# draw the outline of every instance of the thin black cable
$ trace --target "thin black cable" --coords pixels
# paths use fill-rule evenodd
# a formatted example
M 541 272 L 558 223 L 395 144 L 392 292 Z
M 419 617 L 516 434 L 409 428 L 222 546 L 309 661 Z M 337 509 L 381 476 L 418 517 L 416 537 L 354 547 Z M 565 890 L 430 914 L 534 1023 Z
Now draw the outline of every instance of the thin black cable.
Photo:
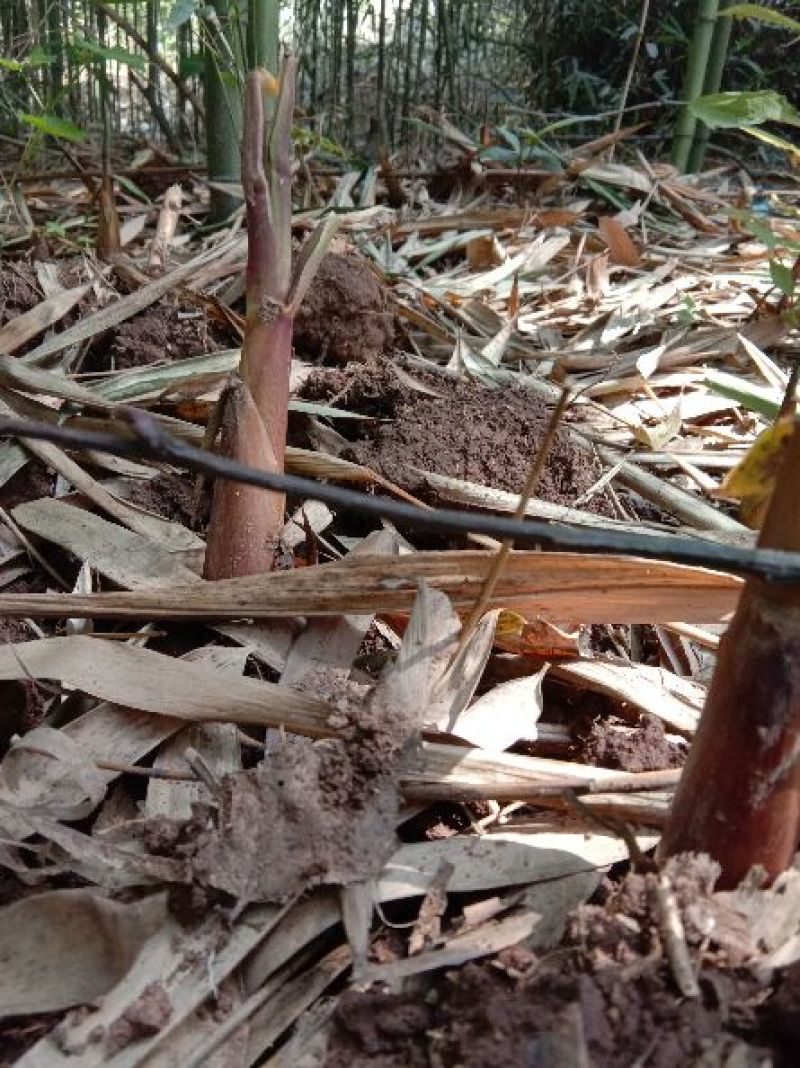
M 225 478 L 267 489 L 309 497 L 326 502 L 335 507 L 440 532 L 485 534 L 499 539 L 512 538 L 517 545 L 546 549 L 601 554 L 621 554 L 711 568 L 726 572 L 757 576 L 777 582 L 800 582 L 800 553 L 761 549 L 746 549 L 710 543 L 697 538 L 656 534 L 642 536 L 628 532 L 571 527 L 560 524 L 437 508 L 427 510 L 402 502 L 366 494 L 299 476 L 265 472 L 172 438 L 160 428 L 152 416 L 137 409 L 126 409 L 124 415 L 134 436 L 127 439 L 101 432 L 77 430 L 33 421 L 0 419 L 0 436 L 46 440 L 72 448 L 97 450 L 120 456 L 168 460 L 213 478 Z

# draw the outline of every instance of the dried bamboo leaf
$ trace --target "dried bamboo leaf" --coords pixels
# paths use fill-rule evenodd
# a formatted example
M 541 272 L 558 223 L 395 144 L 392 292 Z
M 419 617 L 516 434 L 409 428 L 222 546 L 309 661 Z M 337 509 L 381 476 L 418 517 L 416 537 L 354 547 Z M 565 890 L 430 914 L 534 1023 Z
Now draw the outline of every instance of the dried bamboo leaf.
M 0 612 L 15 616 L 90 616 L 96 618 L 213 619 L 269 618 L 375 612 L 394 613 L 410 612 L 420 580 L 447 594 L 459 612 L 470 609 L 480 593 L 492 553 L 471 550 L 451 552 L 421 552 L 397 559 L 388 570 L 385 558 L 355 559 L 287 572 L 169 588 L 80 596 L 68 594 L 0 594 Z M 531 618 L 538 616 L 575 623 L 624 622 L 713 622 L 723 620 L 735 607 L 742 584 L 739 578 L 700 568 L 614 556 L 519 551 L 510 555 L 489 607 L 508 608 Z
M 397 658 L 386 667 L 373 697 L 373 708 L 382 710 L 386 716 L 421 725 L 437 687 L 440 683 L 456 650 L 460 628 L 459 620 L 446 596 L 421 582 Z
M 627 858 L 627 848 L 619 838 L 605 833 L 587 832 L 585 826 L 576 827 L 562 821 L 544 819 L 522 831 L 490 833 L 479 838 L 455 836 L 449 839 L 404 845 L 391 857 L 378 882 L 378 893 L 381 900 L 423 895 L 433 880 L 441 862 L 449 862 L 454 868 L 448 887 L 450 892 L 470 893 L 561 878 L 605 867 Z M 650 848 L 657 842 L 657 836 L 643 834 L 638 840 L 642 848 Z
M 610 216 L 601 216 L 598 222 L 598 228 L 609 249 L 610 256 L 612 262 L 633 268 L 641 267 L 641 256 L 623 224 L 617 219 Z
M 0 679 L 42 678 L 60 680 L 62 684 L 114 703 L 187 721 L 248 723 L 281 727 L 300 734 L 326 736 L 333 733 L 327 722 L 331 709 L 325 702 L 260 680 L 231 677 L 201 663 L 181 661 L 149 650 L 82 636 L 50 638 L 0 646 Z
M 83 819 L 91 813 L 105 795 L 106 779 L 102 772 L 86 761 L 84 752 L 68 734 L 45 726 L 39 726 L 28 732 L 11 747 L 0 766 L 0 799 L 23 814 L 27 808 L 57 819 L 72 820 Z
M 538 920 L 538 915 L 531 910 L 525 908 L 514 911 L 506 917 L 489 921 L 464 933 L 447 939 L 445 947 L 384 964 L 367 964 L 358 977 L 367 982 L 386 982 L 390 984 L 402 979 L 440 968 L 457 967 L 470 961 L 495 954 L 506 948 L 526 940 L 533 934 Z
M 0 354 L 0 383 L 14 390 L 71 401 L 103 410 L 110 410 L 115 406 L 90 389 L 80 385 L 64 375 L 27 366 L 20 360 Z
M 500 489 L 436 473 L 413 468 L 424 476 L 426 483 L 443 499 L 455 503 L 485 508 L 494 511 L 515 513 L 519 504 L 519 495 Z M 536 498 L 526 502 L 525 516 L 573 524 L 640 533 L 647 533 L 648 528 L 639 523 L 629 523 Z
M 198 575 L 183 563 L 181 553 L 173 552 L 152 537 L 120 526 L 93 514 L 53 498 L 43 498 L 18 505 L 12 515 L 22 528 L 66 549 L 120 586 L 130 589 L 183 585 L 202 581 Z M 74 475 L 76 481 L 84 483 L 82 476 Z M 175 540 L 171 534 L 165 541 Z
M 706 696 L 706 689 L 702 684 L 650 665 L 594 660 L 583 660 L 570 663 L 557 664 L 551 669 L 554 675 L 606 694 L 628 705 L 657 717 L 665 724 L 680 734 L 691 735 L 696 729 Z
M 414 761 L 404 769 L 403 779 L 406 784 L 431 783 L 458 785 L 482 785 L 489 793 L 494 787 L 519 789 L 523 793 L 534 793 L 543 786 L 556 786 L 564 782 L 571 788 L 578 782 L 588 785 L 614 782 L 619 773 L 609 769 L 571 762 L 504 752 L 488 752 L 482 749 L 427 742 L 422 742 Z
M 233 724 L 210 723 L 185 727 L 162 745 L 153 763 L 154 770 L 161 770 L 185 767 L 185 756 L 189 748 L 197 753 L 216 779 L 241 770 L 241 746 L 237 729 Z M 146 818 L 160 817 L 176 820 L 187 820 L 192 817 L 192 805 L 203 802 L 207 804 L 215 801 L 207 785 L 198 779 L 194 782 L 154 778 L 148 781 L 145 809 Z M 246 649 L 241 658 L 242 671 L 246 660 Z
M 100 1007 L 68 1021 L 60 1030 L 58 1041 L 47 1035 L 17 1062 L 15 1068 L 134 1068 L 146 1063 L 155 1052 L 168 1047 L 170 1039 L 185 1019 L 217 991 L 218 986 L 269 933 L 285 911 L 274 907 L 251 908 L 231 930 L 219 914 L 213 914 L 193 930 L 187 930 L 170 917 L 146 945 L 126 975 L 105 997 Z M 157 1033 L 119 1049 L 113 1047 L 113 1026 L 155 981 L 161 984 L 171 1008 L 169 1016 Z
M 160 398 L 171 390 L 200 383 L 210 386 L 223 380 L 228 374 L 239 366 L 241 354 L 239 349 L 230 349 L 188 358 L 162 366 L 143 366 L 99 381 L 91 386 L 91 393 L 110 403 L 131 403 Z
M 491 689 L 458 715 L 449 732 L 476 746 L 489 751 L 506 749 L 519 740 L 535 740 L 537 733 L 536 725 L 542 710 L 542 681 L 549 665 L 545 665 L 539 672 L 503 683 Z
M 68 347 L 85 341 L 121 323 L 148 307 L 165 294 L 188 281 L 202 265 L 212 259 L 220 260 L 231 254 L 232 248 L 228 247 L 207 250 L 161 277 L 145 285 L 140 289 L 84 318 L 68 329 L 44 341 L 35 349 L 22 358 L 25 364 L 36 366 L 45 362 L 52 356 Z
M 372 612 L 361 615 L 348 615 L 340 618 L 312 620 L 292 644 L 280 680 L 282 685 L 312 691 L 320 682 L 326 691 L 335 690 L 338 683 L 345 684 L 360 646 L 374 618 Z M 400 542 L 394 531 L 381 530 L 370 534 L 348 555 L 385 555 L 388 561 L 398 557 Z
M 119 772 L 95 767 L 97 761 L 126 765 L 133 765 L 182 728 L 185 721 L 165 715 L 140 711 L 114 704 L 103 702 L 69 723 L 59 732 L 65 737 L 69 752 L 74 749 L 76 763 L 86 769 L 96 769 L 91 773 L 100 777 L 106 787 L 118 777 Z M 247 650 L 215 646 L 205 646 L 188 653 L 182 660 L 204 662 L 213 670 L 243 672 Z M 76 783 L 68 765 L 60 764 L 57 770 L 68 772 L 59 778 L 57 786 L 61 804 L 80 805 L 86 797 L 86 788 L 80 776 Z M 23 839 L 29 832 L 9 808 L 3 815 L 1 823 L 3 836 L 8 839 Z
M 345 971 L 351 965 L 351 955 L 348 946 L 340 946 L 328 953 L 323 959 L 306 969 L 279 990 L 260 1007 L 252 1022 L 246 1064 L 251 1064 L 283 1034 Z M 207 1062 L 196 1054 L 187 1068 L 197 1068 Z
M 146 537 L 172 552 L 177 552 L 204 549 L 205 544 L 199 536 L 181 524 L 169 521 L 136 508 L 110 493 L 78 464 L 54 444 L 42 441 L 26 441 L 26 447 L 96 505 L 127 528 Z
M 234 974 L 222 982 L 208 1003 L 189 1016 L 172 1033 L 161 1049 L 155 1051 L 147 1060 L 147 1068 L 187 1068 L 189 1057 L 198 1045 L 217 1036 L 243 1003 L 243 994 L 238 976 Z M 247 1053 L 250 1030 L 249 1020 L 236 1024 L 232 1033 L 225 1032 L 225 1039 L 216 1050 L 209 1050 L 202 1063 L 204 1068 L 244 1068 Z
M 100 836 L 89 836 L 65 824 L 29 811 L 22 815 L 12 809 L 11 813 L 25 830 L 23 837 L 38 835 L 51 845 L 47 855 L 55 861 L 53 873 L 70 872 L 82 879 L 114 891 L 138 886 L 171 884 L 184 882 L 186 878 L 186 864 L 180 860 L 143 853 L 138 849 L 127 849 L 103 841 Z M 5 804 L 0 801 L 0 815 L 4 818 L 7 811 Z
M 50 297 L 28 311 L 16 316 L 0 328 L 0 353 L 8 355 L 59 321 L 75 307 L 91 288 L 91 284 L 69 289 Z

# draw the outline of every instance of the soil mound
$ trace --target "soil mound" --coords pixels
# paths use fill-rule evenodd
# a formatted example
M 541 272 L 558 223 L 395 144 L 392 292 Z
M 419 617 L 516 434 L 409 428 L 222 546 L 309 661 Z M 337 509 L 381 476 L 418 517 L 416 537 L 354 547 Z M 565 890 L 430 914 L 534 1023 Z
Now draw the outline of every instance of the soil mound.
M 384 289 L 366 263 L 357 256 L 331 253 L 325 256 L 295 319 L 294 344 L 299 353 L 309 359 L 326 359 L 342 364 L 354 361 L 362 363 L 373 361 L 385 352 L 394 338 L 394 321 Z

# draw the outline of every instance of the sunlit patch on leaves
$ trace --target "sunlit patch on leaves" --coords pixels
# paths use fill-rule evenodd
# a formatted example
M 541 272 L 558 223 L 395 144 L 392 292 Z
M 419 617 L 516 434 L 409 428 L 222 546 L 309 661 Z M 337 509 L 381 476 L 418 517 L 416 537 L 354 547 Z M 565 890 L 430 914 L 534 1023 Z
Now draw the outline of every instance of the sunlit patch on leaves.
M 771 279 L 776 286 L 786 297 L 792 297 L 794 293 L 796 284 L 794 274 L 792 267 L 785 264 L 776 259 L 772 259 L 769 265 Z
M 748 18 L 796 32 L 800 32 L 800 21 L 780 12 L 758 4 L 746 4 L 733 5 L 725 8 L 719 12 L 719 16 L 726 16 L 734 18 Z
M 144 70 L 146 63 L 142 56 L 117 46 L 105 47 L 82 37 L 76 36 L 70 50 L 80 62 L 87 62 L 93 60 L 97 60 L 115 62 L 137 70 Z

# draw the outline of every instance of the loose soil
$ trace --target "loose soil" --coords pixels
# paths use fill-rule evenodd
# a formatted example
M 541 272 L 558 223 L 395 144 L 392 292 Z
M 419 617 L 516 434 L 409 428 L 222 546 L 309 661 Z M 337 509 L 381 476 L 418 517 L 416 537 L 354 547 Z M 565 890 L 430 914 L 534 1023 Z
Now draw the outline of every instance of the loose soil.
M 381 420 L 364 426 L 362 436 L 342 452 L 345 458 L 366 465 L 412 493 L 429 500 L 435 498 L 420 471 L 429 471 L 512 492 L 520 491 L 549 424 L 550 411 L 538 397 L 522 389 L 491 390 L 466 382 L 425 379 L 425 386 L 437 390 L 437 397 L 402 384 L 387 364 L 368 367 L 318 373 L 307 382 L 302 394 L 309 399 L 324 400 Z M 601 473 L 593 459 L 573 442 L 565 428 L 556 433 L 537 488 L 537 496 L 549 502 L 570 506 L 593 486 Z M 605 498 L 599 494 L 583 506 L 604 515 L 609 511 Z
M 149 480 L 145 479 L 132 482 L 126 493 L 126 500 L 135 505 L 164 519 L 181 524 L 191 529 L 204 529 L 207 523 L 210 504 L 210 496 L 207 485 L 203 487 L 198 501 L 195 500 L 195 477 L 190 473 L 173 473 L 160 474 Z
M 85 371 L 123 370 L 158 363 L 170 363 L 234 346 L 235 342 L 221 330 L 211 323 L 203 312 L 196 309 L 185 309 L 166 298 L 114 328 L 107 335 L 95 341 L 84 365 Z
M 34 268 L 26 257 L 14 261 L 6 260 L 0 261 L 0 327 L 18 316 L 41 304 L 45 298 Z M 71 257 L 55 262 L 55 274 L 58 281 L 64 288 L 71 288 L 90 282 L 91 276 L 82 257 Z M 75 308 L 60 320 L 56 329 L 63 330 L 91 309 L 93 298 L 91 290 Z M 14 355 L 21 355 L 40 342 L 41 337 L 35 337 L 32 341 L 16 350 Z
M 23 261 L 13 263 L 5 261 L 0 268 L 0 327 L 20 314 L 28 311 L 41 302 L 42 296 L 33 269 Z
M 711 943 L 702 956 L 699 999 L 681 998 L 661 943 L 648 875 L 630 873 L 616 886 L 607 882 L 600 903 L 583 906 L 573 914 L 560 951 L 541 957 L 521 946 L 502 951 L 486 962 L 469 964 L 459 969 L 418 976 L 408 993 L 395 994 L 376 989 L 345 994 L 337 1008 L 325 1068 L 451 1068 L 494 1068 L 498 1065 L 568 1068 L 584 1063 L 596 1068 L 627 1068 L 636 1063 L 653 1068 L 674 1068 L 678 1065 L 758 1065 L 768 1049 L 784 1065 L 796 1064 L 798 966 L 777 979 L 774 988 L 762 987 L 740 965 L 736 955 Z M 705 936 L 693 920 L 706 900 L 715 873 L 707 861 L 677 857 L 667 866 L 694 958 Z

